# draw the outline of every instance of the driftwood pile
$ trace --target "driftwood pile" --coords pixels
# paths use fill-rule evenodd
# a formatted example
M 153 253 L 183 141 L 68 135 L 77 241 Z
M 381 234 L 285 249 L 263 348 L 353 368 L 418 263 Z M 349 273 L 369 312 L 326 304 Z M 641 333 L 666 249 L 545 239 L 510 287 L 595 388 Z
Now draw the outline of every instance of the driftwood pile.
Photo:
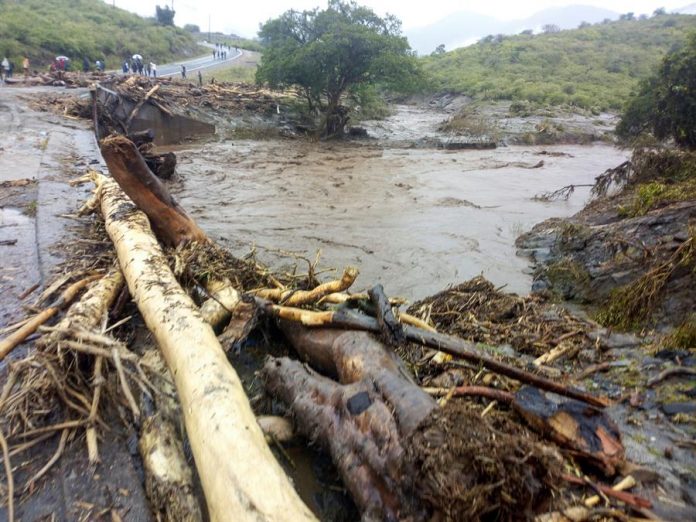
M 503 322 L 537 305 L 523 300 L 481 299 L 492 290 L 480 279 L 419 304 L 408 313 L 399 312 L 379 284 L 365 294 L 348 294 L 359 272 L 349 266 L 339 280 L 317 282 L 312 265 L 306 278 L 278 277 L 252 259 L 238 260 L 213 243 L 173 199 L 130 139 L 116 135 L 101 142 L 111 178 L 92 171 L 80 182 L 93 181 L 96 192 L 79 213 L 96 212 L 114 248 L 114 256 L 101 256 L 99 265 L 72 272 L 49 288 L 37 302 L 38 314 L 15 326 L 0 343 L 0 361 L 33 332 L 42 332 L 36 351 L 12 364 L 0 396 L 0 439 L 6 467 L 10 520 L 16 488 L 37 483 L 60 455 L 68 439 L 83 429 L 91 462 L 99 460 L 98 437 L 107 395 L 127 410 L 139 433 L 148 494 L 155 510 L 170 520 L 203 520 L 192 471 L 183 454 L 184 439 L 189 442 L 210 520 L 314 520 L 269 449 L 262 429 L 278 437 L 278 420 L 257 420 L 238 376 L 225 355 L 225 349 L 242 347 L 250 331 L 271 321 L 277 325 L 295 354 L 266 360 L 261 373 L 267 392 L 284 403 L 297 431 L 326 449 L 365 520 L 515 520 L 539 515 L 564 509 L 577 500 L 563 492 L 574 482 L 586 483 L 637 511 L 650 506 L 646 500 L 589 481 L 580 469 L 612 477 L 623 467 L 624 452 L 619 431 L 603 410 L 608 401 L 543 375 L 543 361 L 532 371 L 491 356 L 472 341 L 501 342 L 510 336 L 511 326 L 483 320 L 476 310 L 492 306 Z M 432 361 L 456 363 L 492 378 L 439 388 L 423 388 L 398 354 L 421 351 Z M 60 432 L 56 457 L 22 485 L 13 484 L 15 456 Z M 572 323 L 558 335 L 543 330 L 521 335 L 521 348 L 535 353 L 558 348 L 565 339 L 584 338 Z M 133 317 L 123 317 L 124 303 L 132 300 L 158 348 L 133 345 L 133 338 L 118 333 Z M 41 326 L 65 310 L 54 327 Z M 467 402 L 452 400 L 455 395 L 473 397 Z M 65 415 L 55 420 L 55 403 Z M 461 334 L 458 338 L 435 329 Z
M 280 99 L 279 93 L 258 87 L 240 83 L 230 83 L 208 84 L 201 86 L 167 78 L 150 78 L 139 76 L 115 76 L 106 81 L 101 82 L 124 98 L 137 103 L 146 97 L 153 104 L 165 112 L 186 112 L 193 109 L 210 109 L 228 114 L 234 114 L 254 112 L 266 114 L 275 112 Z M 153 92 L 155 86 L 160 87 Z

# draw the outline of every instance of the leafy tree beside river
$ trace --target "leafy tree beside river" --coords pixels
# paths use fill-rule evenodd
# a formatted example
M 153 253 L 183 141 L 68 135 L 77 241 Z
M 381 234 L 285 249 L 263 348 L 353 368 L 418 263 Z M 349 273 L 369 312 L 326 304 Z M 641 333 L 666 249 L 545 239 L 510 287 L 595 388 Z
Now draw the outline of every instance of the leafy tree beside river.
M 403 91 L 417 86 L 422 77 L 419 66 L 405 37 L 401 35 L 399 21 L 392 16 L 380 17 L 368 8 L 339 0 L 330 0 L 327 9 L 298 12 L 291 10 L 263 25 L 259 34 L 265 49 L 256 79 L 273 87 L 295 87 L 300 90 L 310 112 L 323 114 L 321 129 L 324 136 L 342 135 L 347 119 L 345 108 L 340 104 L 347 93 L 358 94 L 364 87 L 377 85 Z
M 696 149 L 696 33 L 691 33 L 686 46 L 667 54 L 663 60 L 656 74 L 643 81 L 638 92 L 627 105 L 617 129 L 617 134 L 624 139 L 634 139 L 647 131 L 659 140 L 672 139 L 677 145 L 691 149 Z

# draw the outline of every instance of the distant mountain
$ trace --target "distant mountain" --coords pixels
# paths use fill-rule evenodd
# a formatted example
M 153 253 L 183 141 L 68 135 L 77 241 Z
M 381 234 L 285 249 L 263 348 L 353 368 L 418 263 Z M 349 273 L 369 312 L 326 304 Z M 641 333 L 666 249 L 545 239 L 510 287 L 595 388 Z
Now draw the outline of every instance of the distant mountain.
M 463 11 L 454 13 L 430 25 L 412 29 L 405 32 L 413 49 L 417 50 L 420 55 L 430 54 L 439 44 L 444 44 L 447 51 L 470 44 L 489 34 L 516 34 L 523 30 L 530 29 L 538 32 L 543 25 L 550 24 L 556 25 L 562 29 L 576 28 L 581 22 L 596 23 L 608 18 L 613 19 L 618 18 L 619 14 L 610 10 L 584 5 L 573 5 L 569 6 L 549 8 L 538 12 L 528 18 L 510 21 L 502 21 L 495 18 L 471 12 Z
M 404 31 L 412 48 L 416 50 L 420 55 L 431 54 L 439 44 L 444 44 L 447 50 L 472 43 L 485 35 L 500 32 L 503 23 L 495 18 L 472 12 L 462 11 L 452 14 L 430 25 L 412 29 L 408 31 Z
M 678 9 L 673 10 L 674 13 L 696 15 L 696 3 L 693 3 Z
M 583 22 L 592 23 L 592 24 L 600 22 L 606 19 L 614 20 L 618 18 L 619 13 L 606 9 L 585 5 L 571 5 L 569 6 L 548 8 L 538 12 L 526 19 L 515 21 L 508 23 L 507 34 L 515 34 L 526 29 L 533 29 L 538 32 L 542 26 L 549 24 L 556 25 L 561 29 L 572 29 L 576 28 Z

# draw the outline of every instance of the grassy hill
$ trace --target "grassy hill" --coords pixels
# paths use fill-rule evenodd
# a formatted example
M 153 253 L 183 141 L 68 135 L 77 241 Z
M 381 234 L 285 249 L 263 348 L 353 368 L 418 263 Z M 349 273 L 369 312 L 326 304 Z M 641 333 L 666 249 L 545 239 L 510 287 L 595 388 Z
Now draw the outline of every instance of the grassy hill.
M 637 85 L 639 80 L 648 76 L 664 54 L 672 48 L 684 42 L 687 33 L 696 29 L 696 16 L 684 15 L 660 15 L 644 20 L 628 20 L 597 24 L 578 29 L 546 34 L 489 37 L 474 45 L 439 55 L 424 58 L 424 67 L 436 90 L 463 93 L 478 99 L 508 100 L 548 105 L 568 104 L 585 108 L 603 110 L 621 108 L 627 96 Z
M 191 34 L 181 29 L 157 25 L 154 19 L 147 19 L 107 4 L 101 0 L 2 0 L 0 4 L 0 54 L 6 55 L 19 67 L 23 55 L 27 54 L 35 67 L 46 65 L 57 55 L 65 55 L 72 58 L 76 66 L 81 67 L 82 59 L 85 55 L 93 62 L 97 59 L 106 59 L 107 67 L 114 68 L 119 66 L 123 59 L 136 53 L 142 54 L 145 59 L 163 63 L 178 57 L 198 54 L 200 50 Z

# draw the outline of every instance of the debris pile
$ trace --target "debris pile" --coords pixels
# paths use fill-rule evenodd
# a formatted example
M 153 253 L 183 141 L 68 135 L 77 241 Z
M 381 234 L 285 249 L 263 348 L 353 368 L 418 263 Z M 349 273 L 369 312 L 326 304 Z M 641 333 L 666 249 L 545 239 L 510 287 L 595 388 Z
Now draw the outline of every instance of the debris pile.
M 275 419 L 288 432 L 325 450 L 357 508 L 365 520 L 586 520 L 608 518 L 649 517 L 655 492 L 634 478 L 623 439 L 607 397 L 580 387 L 556 363 L 581 351 L 603 349 L 594 324 L 579 319 L 541 295 L 522 297 L 505 294 L 481 277 L 457 285 L 401 311 L 403 301 L 388 296 L 380 284 L 363 293 L 350 292 L 360 272 L 348 266 L 336 280 L 319 281 L 316 261 L 307 260 L 307 273 L 273 273 L 252 255 L 241 260 L 219 246 L 200 229 L 153 172 L 162 165 L 148 162 L 152 135 L 109 136 L 99 142 L 110 176 L 90 170 L 74 182 L 94 184 L 94 194 L 73 217 L 88 225 L 89 242 L 74 248 L 63 273 L 37 299 L 28 318 L 4 330 L 0 345 L 0 360 L 8 360 L 0 396 L 0 441 L 5 469 L 0 499 L 12 520 L 16 505 L 36 490 L 70 445 L 85 445 L 90 465 L 97 465 L 108 431 L 118 425 L 137 438 L 149 501 L 158 518 L 169 520 L 204 520 L 225 520 L 233 512 L 236 520 L 315 519 L 266 443 L 272 441 L 286 461 L 292 462 L 265 415 L 283 415 L 293 420 Z M 226 110 L 246 110 L 249 98 L 263 111 L 273 102 L 270 93 L 245 96 L 222 86 L 207 86 L 196 101 L 181 102 L 189 88 L 132 76 L 109 87 L 139 108 L 146 101 L 171 112 L 211 103 L 225 104 Z M 256 386 L 263 385 L 268 401 L 248 399 L 250 388 L 229 360 L 255 345 L 275 347 L 258 367 Z M 48 456 L 33 451 L 49 446 L 56 449 Z M 637 495 L 618 490 L 636 487 Z M 29 352 L 17 347 L 32 342 Z

